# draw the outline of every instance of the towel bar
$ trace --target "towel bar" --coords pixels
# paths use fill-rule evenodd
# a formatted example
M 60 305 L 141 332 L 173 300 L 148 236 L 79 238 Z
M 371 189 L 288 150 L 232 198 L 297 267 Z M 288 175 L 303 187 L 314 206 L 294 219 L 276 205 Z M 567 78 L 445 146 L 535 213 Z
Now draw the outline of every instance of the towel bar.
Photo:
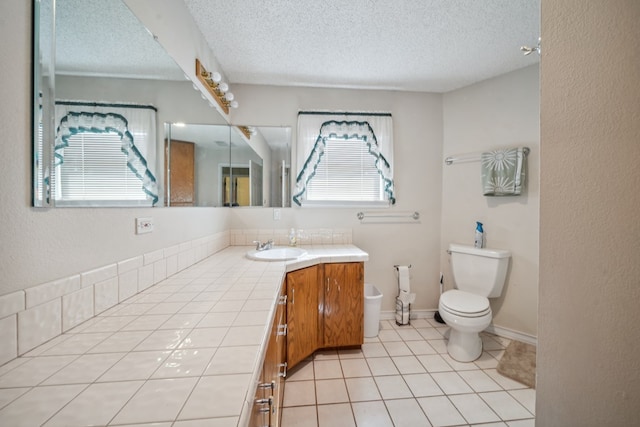
M 482 153 L 473 153 L 465 155 L 457 156 L 450 156 L 445 159 L 445 164 L 450 165 L 457 162 L 473 162 L 481 160 Z M 523 152 L 526 157 L 530 152 L 530 147 L 523 147 Z

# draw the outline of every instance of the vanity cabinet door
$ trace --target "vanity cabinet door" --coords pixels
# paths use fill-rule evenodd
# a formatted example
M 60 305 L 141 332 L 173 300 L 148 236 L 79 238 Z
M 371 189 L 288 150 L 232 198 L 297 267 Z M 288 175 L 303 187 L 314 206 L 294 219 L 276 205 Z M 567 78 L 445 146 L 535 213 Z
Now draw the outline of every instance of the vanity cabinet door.
M 287 273 L 287 356 L 288 370 L 293 367 L 316 350 L 318 346 L 318 298 L 319 266 L 314 266 Z
M 364 337 L 364 270 L 363 263 L 332 263 L 324 265 L 324 293 L 323 316 L 323 329 L 324 347 L 333 347 L 362 345 Z

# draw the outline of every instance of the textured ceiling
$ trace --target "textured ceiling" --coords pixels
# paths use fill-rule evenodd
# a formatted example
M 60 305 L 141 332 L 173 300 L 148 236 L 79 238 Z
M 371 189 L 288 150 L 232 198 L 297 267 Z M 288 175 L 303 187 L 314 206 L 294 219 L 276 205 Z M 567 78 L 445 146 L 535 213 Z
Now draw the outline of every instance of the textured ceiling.
M 184 74 L 176 64 L 121 0 L 56 0 L 56 57 L 56 74 L 144 78 L 175 80 L 184 80 Z M 41 28 L 44 47 L 50 38 L 51 28 L 42 21 Z M 41 1 L 41 7 L 45 14 L 50 14 L 51 1 Z M 47 60 L 48 50 L 43 49 L 43 59 Z
M 523 45 L 536 45 L 539 34 L 540 0 L 274 0 L 270 1 L 258 0 L 184 0 L 231 84 L 236 83 L 405 90 L 414 91 L 445 92 L 536 63 L 539 59 L 538 55 L 523 56 L 519 49 Z
M 445 92 L 536 63 L 539 55 L 524 56 L 519 49 L 521 45 L 536 45 L 539 34 L 540 0 L 270 0 L 172 0 L 185 3 L 212 50 L 230 83 L 403 90 L 412 91 Z M 63 73 L 146 78 L 183 79 L 183 73 L 120 0 L 56 0 L 56 69 Z M 43 27 L 43 36 L 51 30 Z M 45 9 L 50 0 L 41 2 Z

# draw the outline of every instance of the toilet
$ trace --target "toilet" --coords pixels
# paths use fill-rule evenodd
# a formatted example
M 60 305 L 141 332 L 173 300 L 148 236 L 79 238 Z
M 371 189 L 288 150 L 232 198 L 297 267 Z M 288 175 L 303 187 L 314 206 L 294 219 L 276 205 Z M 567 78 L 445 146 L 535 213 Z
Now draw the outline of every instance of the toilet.
M 454 289 L 445 292 L 441 295 L 438 309 L 441 317 L 450 328 L 450 334 L 447 346 L 447 351 L 452 358 L 461 362 L 470 362 L 479 358 L 482 353 L 482 341 L 479 333 L 490 325 L 492 318 L 492 313 L 488 298 L 495 298 L 500 296 L 505 282 L 511 252 L 507 250 L 479 248 L 457 244 L 449 244 L 449 250 L 454 281 Z

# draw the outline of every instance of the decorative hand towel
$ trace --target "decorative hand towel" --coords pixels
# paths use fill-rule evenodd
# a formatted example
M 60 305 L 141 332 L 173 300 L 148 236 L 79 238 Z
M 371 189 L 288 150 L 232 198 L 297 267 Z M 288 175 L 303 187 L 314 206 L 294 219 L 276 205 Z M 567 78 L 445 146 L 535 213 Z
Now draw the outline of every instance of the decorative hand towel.
M 481 171 L 483 191 L 483 195 L 488 196 L 511 196 L 520 195 L 525 183 L 526 157 L 525 152 L 523 148 L 506 148 L 483 153 L 481 157 Z

